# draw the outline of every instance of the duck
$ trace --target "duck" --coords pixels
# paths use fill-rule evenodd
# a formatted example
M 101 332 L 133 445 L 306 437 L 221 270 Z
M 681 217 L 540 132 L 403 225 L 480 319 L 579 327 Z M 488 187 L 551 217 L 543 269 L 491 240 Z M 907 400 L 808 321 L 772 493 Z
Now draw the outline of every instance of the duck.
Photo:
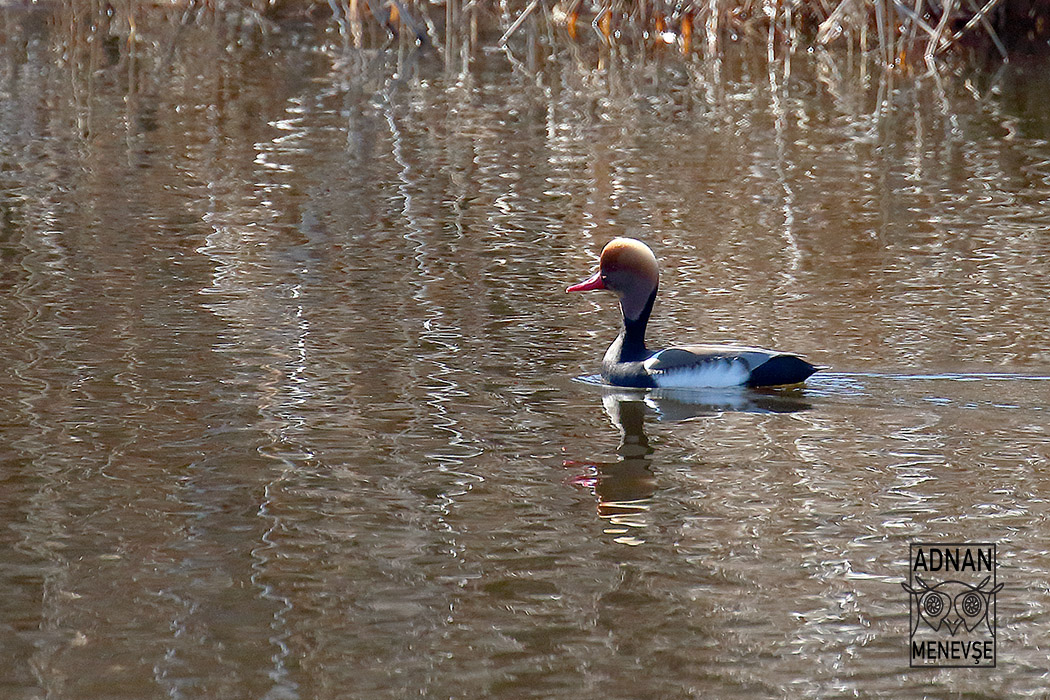
M 601 377 L 606 384 L 631 388 L 722 389 L 733 387 L 762 388 L 799 387 L 820 368 L 793 354 L 756 347 L 707 344 L 674 346 L 654 351 L 648 349 L 645 342 L 646 328 L 655 303 L 659 286 L 659 268 L 655 254 L 644 242 L 631 238 L 615 238 L 604 247 L 600 256 L 598 269 L 590 278 L 568 287 L 567 292 L 609 290 L 618 297 L 624 326 L 605 354 L 601 366 Z

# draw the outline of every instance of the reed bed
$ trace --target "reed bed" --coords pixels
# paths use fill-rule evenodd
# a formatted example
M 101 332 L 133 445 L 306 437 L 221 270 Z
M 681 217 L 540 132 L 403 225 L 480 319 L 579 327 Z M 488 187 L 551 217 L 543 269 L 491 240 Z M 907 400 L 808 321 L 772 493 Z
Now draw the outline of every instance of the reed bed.
M 841 48 L 870 57 L 886 69 L 923 67 L 936 71 L 939 62 L 964 49 L 1006 62 L 1014 52 L 1044 51 L 1050 44 L 1050 0 L 444 0 L 177 0 L 170 2 L 134 0 L 65 1 L 50 4 L 60 9 L 69 32 L 101 27 L 125 40 L 136 41 L 147 27 L 159 23 L 177 27 L 222 24 L 229 41 L 236 43 L 251 34 L 265 35 L 303 24 L 336 32 L 359 49 L 398 40 L 443 50 L 467 34 L 471 45 L 503 46 L 538 30 L 571 42 L 589 42 L 645 49 L 669 47 L 684 57 L 719 58 L 728 47 L 741 42 L 763 42 L 770 52 Z M 9 5 L 3 12 L 20 11 Z
M 576 0 L 447 0 L 442 4 L 417 0 L 58 0 L 0 8 L 0 44 L 6 75 L 27 77 L 24 65 L 38 66 L 39 77 L 69 83 L 76 121 L 84 134 L 90 134 L 98 94 L 113 90 L 123 94 L 129 112 L 144 111 L 126 122 L 149 126 L 180 88 L 211 94 L 216 105 L 259 81 L 293 81 L 287 61 L 319 61 L 347 102 L 364 111 L 370 99 L 384 105 L 416 75 L 436 77 L 468 98 L 493 57 L 512 66 L 511 77 L 523 98 L 550 102 L 563 87 L 597 104 L 615 104 L 628 113 L 640 99 L 676 114 L 731 109 L 739 84 L 765 88 L 777 123 L 785 122 L 796 75 L 808 71 L 867 139 L 877 139 L 898 112 L 919 111 L 932 125 L 953 114 L 951 92 L 992 107 L 997 89 L 1010 73 L 1002 63 L 1046 46 L 1042 6 L 1017 4 L 1014 0 L 976 0 L 960 9 L 968 0 L 907 0 L 908 7 L 879 0 L 815 0 L 803 4 L 768 0 L 713 0 L 671 3 L 663 0 L 610 0 L 601 6 Z M 932 96 L 936 109 L 923 100 L 911 103 L 919 95 Z M 813 60 L 795 61 L 799 53 L 813 54 Z

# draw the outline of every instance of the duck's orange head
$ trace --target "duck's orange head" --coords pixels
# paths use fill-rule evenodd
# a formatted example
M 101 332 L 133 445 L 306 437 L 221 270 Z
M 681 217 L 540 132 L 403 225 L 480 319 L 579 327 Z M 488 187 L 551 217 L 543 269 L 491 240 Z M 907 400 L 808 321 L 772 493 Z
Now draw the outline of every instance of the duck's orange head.
M 616 238 L 609 242 L 602 251 L 597 272 L 587 280 L 567 288 L 568 292 L 607 289 L 612 291 L 619 297 L 624 316 L 630 319 L 638 319 L 651 296 L 658 286 L 659 274 L 656 257 L 647 245 L 635 239 L 627 238 Z

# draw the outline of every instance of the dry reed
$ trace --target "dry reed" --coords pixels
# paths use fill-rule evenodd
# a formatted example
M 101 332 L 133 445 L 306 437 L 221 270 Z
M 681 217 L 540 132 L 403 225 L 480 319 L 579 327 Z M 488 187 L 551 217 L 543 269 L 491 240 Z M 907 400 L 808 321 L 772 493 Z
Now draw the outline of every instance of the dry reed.
M 469 32 L 474 42 L 502 45 L 514 40 L 523 25 L 540 22 L 554 28 L 571 41 L 595 40 L 626 45 L 674 45 L 682 55 L 716 59 L 732 43 L 754 41 L 766 43 L 770 51 L 841 47 L 870 56 L 886 69 L 922 63 L 933 70 L 942 57 L 961 47 L 976 48 L 1005 61 L 1012 52 L 1047 48 L 1050 37 L 1050 0 L 706 0 L 447 0 L 443 3 L 425 0 L 176 0 L 172 2 L 129 0 L 97 0 L 87 3 L 69 0 L 61 4 L 69 14 L 95 24 L 101 21 L 125 39 L 135 40 L 141 24 L 159 20 L 180 26 L 214 23 L 218 17 L 229 30 L 267 34 L 292 24 L 331 26 L 359 48 L 399 37 L 421 45 L 447 47 L 452 33 Z

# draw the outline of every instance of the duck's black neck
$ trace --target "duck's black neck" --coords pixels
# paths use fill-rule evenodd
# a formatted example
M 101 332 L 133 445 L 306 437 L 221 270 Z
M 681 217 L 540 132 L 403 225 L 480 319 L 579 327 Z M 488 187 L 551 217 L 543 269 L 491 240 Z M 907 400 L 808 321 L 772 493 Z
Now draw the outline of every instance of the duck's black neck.
M 635 362 L 643 360 L 649 356 L 645 344 L 645 335 L 648 321 L 652 311 L 658 290 L 654 288 L 640 314 L 637 319 L 631 319 L 624 315 L 623 322 L 624 327 L 618 339 L 619 351 L 619 357 L 614 361 L 623 362 Z

